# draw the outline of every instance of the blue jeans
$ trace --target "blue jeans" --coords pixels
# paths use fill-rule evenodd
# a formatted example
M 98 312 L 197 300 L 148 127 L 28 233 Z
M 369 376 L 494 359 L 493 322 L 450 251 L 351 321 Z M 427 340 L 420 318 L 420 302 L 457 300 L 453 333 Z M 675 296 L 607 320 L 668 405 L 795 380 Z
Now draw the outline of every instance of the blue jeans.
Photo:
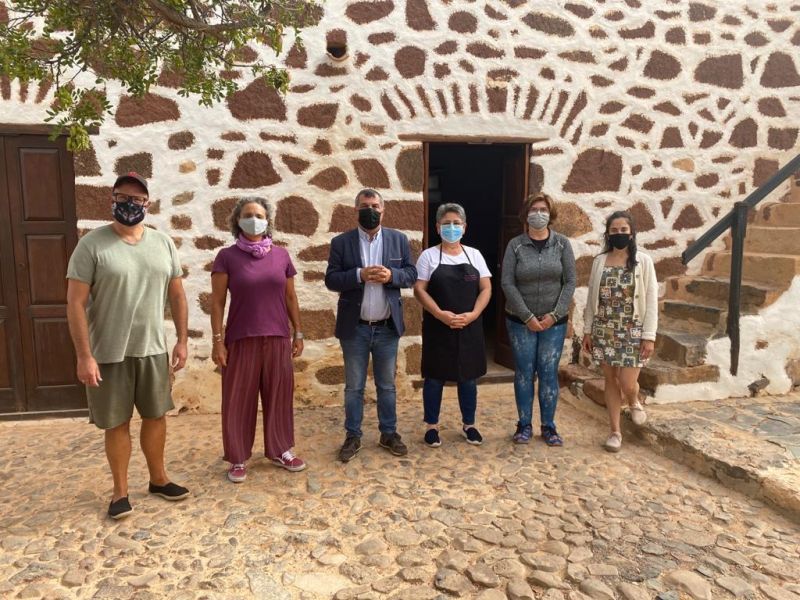
M 372 355 L 373 369 L 377 395 L 377 409 L 380 433 L 394 433 L 396 429 L 396 392 L 395 383 L 396 365 L 399 337 L 394 327 L 386 326 L 376 327 L 358 323 L 354 337 L 340 340 L 344 360 L 345 374 L 345 428 L 348 434 L 362 437 L 361 425 L 363 418 L 364 392 L 370 355 Z
M 554 420 L 559 392 L 558 370 L 568 324 L 557 325 L 540 332 L 531 332 L 526 325 L 506 319 L 506 323 L 515 363 L 514 388 L 520 426 L 532 425 L 532 414 L 534 387 L 534 375 L 538 376 L 539 384 L 538 392 L 542 426 L 556 429 Z
M 425 378 L 423 388 L 424 422 L 429 425 L 438 425 L 443 389 L 445 384 L 444 380 Z M 457 383 L 458 399 L 462 417 L 462 423 L 466 425 L 473 425 L 475 421 L 475 416 L 477 401 L 477 387 L 476 380 L 467 380 Z

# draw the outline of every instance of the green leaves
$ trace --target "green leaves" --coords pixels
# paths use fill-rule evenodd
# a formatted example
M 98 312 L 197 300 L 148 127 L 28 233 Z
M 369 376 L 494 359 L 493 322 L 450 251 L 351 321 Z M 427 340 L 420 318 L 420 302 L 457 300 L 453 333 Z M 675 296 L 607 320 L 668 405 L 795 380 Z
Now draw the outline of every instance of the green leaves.
M 0 74 L 25 82 L 54 82 L 55 98 L 46 120 L 54 125 L 53 136 L 67 133 L 69 149 L 79 151 L 89 147 L 88 129 L 101 125 L 113 108 L 106 95 L 106 82 L 118 81 L 129 95 L 145 95 L 165 69 L 178 78 L 180 96 L 197 96 L 200 104 L 210 106 L 238 90 L 237 83 L 225 73 L 238 68 L 262 77 L 267 84 L 284 93 L 288 90 L 289 78 L 287 71 L 257 60 L 243 64 L 235 59 L 251 43 L 272 48 L 277 55 L 282 49 L 284 31 L 293 30 L 296 39 L 302 28 L 316 22 L 321 15 L 321 8 L 311 0 L 138 0 L 95 0 L 91 3 L 71 0 L 15 0 L 8 23 L 0 25 Z

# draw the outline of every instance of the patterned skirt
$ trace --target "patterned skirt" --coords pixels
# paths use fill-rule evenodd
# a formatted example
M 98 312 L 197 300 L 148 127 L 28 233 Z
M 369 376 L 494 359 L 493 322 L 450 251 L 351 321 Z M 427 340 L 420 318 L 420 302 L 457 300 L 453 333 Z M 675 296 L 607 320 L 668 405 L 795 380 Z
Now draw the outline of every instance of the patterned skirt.
M 592 327 L 593 359 L 599 363 L 615 367 L 634 367 L 639 368 L 643 366 L 640 356 L 640 351 L 642 331 L 642 325 L 634 320 L 626 320 L 620 321 L 601 321 L 595 320 Z

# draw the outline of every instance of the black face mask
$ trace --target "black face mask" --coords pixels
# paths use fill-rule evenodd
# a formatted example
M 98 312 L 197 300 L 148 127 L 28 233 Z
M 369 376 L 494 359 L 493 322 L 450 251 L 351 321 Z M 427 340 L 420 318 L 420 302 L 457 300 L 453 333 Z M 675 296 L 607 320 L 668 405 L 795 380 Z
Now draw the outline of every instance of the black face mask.
M 366 230 L 371 230 L 376 228 L 380 223 L 381 213 L 371 207 L 359 208 L 358 215 L 358 221 L 360 226 Z
M 631 234 L 625 233 L 617 233 L 615 234 L 611 234 L 608 236 L 609 242 L 612 247 L 616 249 L 623 249 L 629 246 L 631 239 Z
M 112 213 L 114 218 L 123 225 L 128 226 L 133 226 L 139 223 L 144 219 L 146 212 L 146 207 L 130 202 L 114 202 L 112 205 Z

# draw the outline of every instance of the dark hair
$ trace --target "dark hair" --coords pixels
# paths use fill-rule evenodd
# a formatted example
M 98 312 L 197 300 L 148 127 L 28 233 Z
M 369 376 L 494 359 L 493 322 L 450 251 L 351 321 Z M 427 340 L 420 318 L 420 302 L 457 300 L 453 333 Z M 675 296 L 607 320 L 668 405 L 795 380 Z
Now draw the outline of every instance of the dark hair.
M 550 214 L 550 223 L 552 224 L 556 219 L 558 214 L 558 210 L 553 199 L 547 194 L 540 192 L 540 193 L 528 195 L 520 209 L 519 216 L 520 221 L 523 225 L 523 229 L 527 232 L 527 216 L 533 204 L 540 201 L 544 202 L 547 206 Z
M 358 192 L 355 197 L 355 206 L 358 207 L 360 200 L 362 196 L 367 199 L 376 198 L 380 201 L 381 206 L 383 206 L 383 199 L 381 194 L 376 190 L 372 188 L 364 188 Z
M 612 222 L 617 219 L 623 218 L 628 222 L 631 232 L 631 236 L 628 247 L 628 257 L 626 267 L 629 270 L 633 270 L 637 262 L 636 256 L 637 252 L 636 232 L 635 223 L 632 214 L 627 211 L 616 211 L 609 215 L 605 222 L 604 239 L 604 248 L 603 253 L 609 253 L 612 248 L 609 239 L 609 229 Z

